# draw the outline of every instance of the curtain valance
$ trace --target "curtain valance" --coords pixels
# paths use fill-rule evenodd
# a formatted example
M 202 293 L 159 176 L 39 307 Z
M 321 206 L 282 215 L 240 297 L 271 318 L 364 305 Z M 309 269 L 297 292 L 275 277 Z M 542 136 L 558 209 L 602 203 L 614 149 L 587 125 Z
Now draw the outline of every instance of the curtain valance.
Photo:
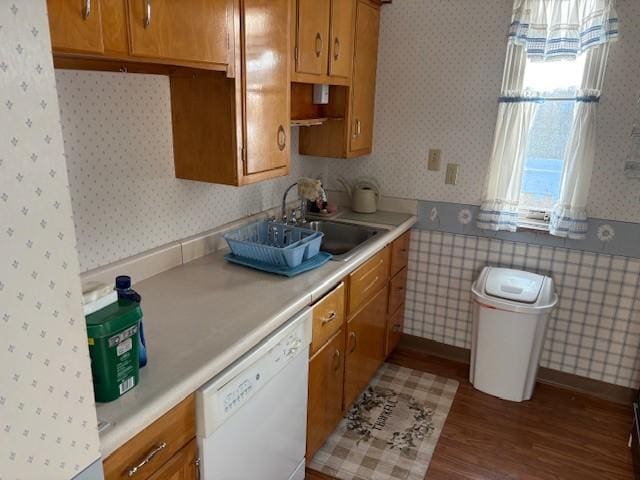
M 556 59 L 573 59 L 590 48 L 616 39 L 618 35 L 618 20 L 615 8 L 615 0 L 515 0 L 509 36 L 510 42 L 524 46 L 529 58 L 541 60 Z

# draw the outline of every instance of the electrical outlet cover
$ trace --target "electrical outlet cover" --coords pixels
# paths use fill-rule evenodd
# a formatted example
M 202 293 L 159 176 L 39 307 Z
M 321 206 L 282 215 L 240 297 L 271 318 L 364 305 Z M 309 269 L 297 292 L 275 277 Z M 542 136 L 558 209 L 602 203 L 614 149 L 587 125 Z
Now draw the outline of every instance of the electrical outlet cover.
M 624 172 L 626 177 L 629 178 L 636 178 L 640 179 L 640 161 L 627 161 L 625 164 Z
M 460 164 L 450 163 L 447 166 L 445 181 L 445 184 L 453 185 L 457 185 L 458 177 L 460 169 Z
M 428 153 L 428 170 L 433 171 L 439 171 L 441 167 L 441 153 L 442 153 L 440 149 L 430 149 Z

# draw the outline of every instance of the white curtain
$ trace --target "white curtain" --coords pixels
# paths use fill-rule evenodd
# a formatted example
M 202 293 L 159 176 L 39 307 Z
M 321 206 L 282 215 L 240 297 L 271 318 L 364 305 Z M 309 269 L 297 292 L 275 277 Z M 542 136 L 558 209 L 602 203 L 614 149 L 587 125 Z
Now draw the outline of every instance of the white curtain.
M 477 226 L 482 229 L 516 231 L 521 184 L 528 133 L 535 114 L 537 99 L 530 93 L 523 91 L 523 83 L 526 61 L 526 51 L 523 46 L 510 42 L 508 46 L 496 127 L 490 164 L 477 222 Z
M 572 59 L 594 46 L 608 42 L 618 36 L 618 19 L 615 10 L 615 0 L 515 0 L 512 20 L 509 36 L 512 42 L 525 46 L 529 58 L 542 60 L 567 58 Z
M 603 83 L 609 48 L 609 44 L 602 44 L 586 52 L 585 69 L 580 90 L 576 99 L 577 103 L 574 111 L 573 122 L 565 151 L 560 196 L 559 200 L 554 207 L 551 218 L 550 231 L 552 235 L 574 239 L 585 239 L 588 225 L 587 214 L 587 200 L 596 152 L 596 131 L 597 119 L 596 114 Z
M 562 59 L 574 59 L 581 54 L 587 55 L 584 76 L 566 152 L 560 199 L 553 212 L 550 232 L 555 235 L 582 239 L 586 232 L 586 201 L 595 152 L 595 113 L 605 69 L 609 42 L 618 36 L 618 21 L 615 9 L 615 0 L 514 0 L 514 5 L 493 148 L 479 212 L 477 226 L 482 229 L 517 231 L 520 194 L 527 141 L 538 103 L 543 100 L 534 92 L 524 89 L 523 82 L 527 58 L 543 61 Z

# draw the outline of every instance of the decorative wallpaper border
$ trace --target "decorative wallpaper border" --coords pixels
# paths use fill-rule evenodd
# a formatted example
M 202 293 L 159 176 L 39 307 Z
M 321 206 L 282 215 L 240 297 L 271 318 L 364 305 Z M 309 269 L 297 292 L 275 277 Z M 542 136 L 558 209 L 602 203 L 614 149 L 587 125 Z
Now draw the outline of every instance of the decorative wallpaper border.
M 418 201 L 418 221 L 414 228 L 422 230 L 439 231 L 443 232 L 514 241 L 537 245 L 567 248 L 573 250 L 610 254 L 636 258 L 640 258 L 640 223 L 634 223 L 603 219 L 590 218 L 588 234 L 586 240 L 571 240 L 552 236 L 544 232 L 537 233 L 529 231 L 513 233 L 509 232 L 495 232 L 478 229 L 476 223 L 479 207 L 475 205 L 429 201 Z

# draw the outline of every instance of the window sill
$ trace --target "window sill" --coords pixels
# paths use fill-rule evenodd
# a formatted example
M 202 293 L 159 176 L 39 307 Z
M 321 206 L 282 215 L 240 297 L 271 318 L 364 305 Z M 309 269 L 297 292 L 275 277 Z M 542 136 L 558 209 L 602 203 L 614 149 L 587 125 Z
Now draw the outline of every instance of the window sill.
M 549 234 L 549 222 L 546 220 L 532 219 L 528 218 L 524 219 L 524 218 L 519 220 L 517 227 L 517 231 L 520 232 L 534 233 L 539 234 L 544 233 Z
M 517 229 L 517 233 L 522 233 L 541 234 L 545 234 L 549 235 L 549 229 L 548 225 L 545 227 L 534 227 L 530 225 L 518 225 Z

